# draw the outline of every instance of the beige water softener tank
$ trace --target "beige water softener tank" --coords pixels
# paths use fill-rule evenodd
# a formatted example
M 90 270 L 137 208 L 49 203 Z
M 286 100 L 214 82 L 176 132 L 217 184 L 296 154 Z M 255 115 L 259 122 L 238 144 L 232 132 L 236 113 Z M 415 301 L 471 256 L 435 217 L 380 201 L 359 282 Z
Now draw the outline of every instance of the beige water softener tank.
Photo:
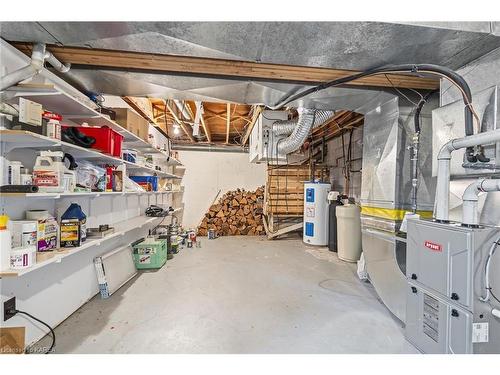
M 349 262 L 357 262 L 361 255 L 362 250 L 361 239 L 361 233 L 360 210 L 358 206 L 354 204 L 348 204 L 336 207 L 338 247 L 338 255 L 339 259 Z

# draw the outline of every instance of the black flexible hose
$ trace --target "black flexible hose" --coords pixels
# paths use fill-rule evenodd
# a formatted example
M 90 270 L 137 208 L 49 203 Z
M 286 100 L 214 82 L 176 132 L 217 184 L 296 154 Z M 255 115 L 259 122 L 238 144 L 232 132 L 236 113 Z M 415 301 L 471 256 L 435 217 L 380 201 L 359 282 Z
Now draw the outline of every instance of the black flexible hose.
M 422 110 L 424 106 L 431 96 L 440 91 L 438 90 L 433 90 L 425 95 L 419 103 L 415 111 L 414 118 L 414 123 L 415 131 L 418 135 L 419 134 L 421 129 L 420 126 L 420 115 Z
M 52 341 L 51 345 L 48 350 L 44 353 L 42 354 L 50 354 L 52 351 L 56 343 L 56 336 L 54 330 L 48 324 L 28 313 L 20 310 L 16 310 L 14 311 L 18 314 L 23 314 L 47 327 L 49 329 L 52 336 Z
M 372 69 L 345 77 L 326 82 L 283 99 L 273 108 L 280 108 L 307 95 L 332 87 L 337 86 L 368 76 L 385 73 L 405 73 L 403 72 L 414 73 L 423 72 L 446 77 L 446 78 L 459 86 L 462 92 L 462 96 L 465 104 L 465 135 L 474 135 L 473 118 L 473 114 L 470 106 L 472 102 L 472 96 L 470 88 L 462 76 L 447 67 L 431 64 L 401 64 L 399 65 L 390 65 Z M 474 162 L 478 160 L 474 154 L 474 148 L 470 147 L 466 149 L 467 158 L 469 162 Z

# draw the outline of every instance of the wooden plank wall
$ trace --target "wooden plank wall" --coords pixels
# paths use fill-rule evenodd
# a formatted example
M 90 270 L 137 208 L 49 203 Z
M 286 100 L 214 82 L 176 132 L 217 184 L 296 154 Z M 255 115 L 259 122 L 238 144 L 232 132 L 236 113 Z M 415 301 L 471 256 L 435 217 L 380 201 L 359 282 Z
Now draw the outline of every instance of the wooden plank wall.
M 270 215 L 284 217 L 299 217 L 303 216 L 304 181 L 312 181 L 312 172 L 309 165 L 293 166 L 287 165 L 285 166 L 268 166 L 264 210 L 265 214 Z M 314 178 L 322 178 L 324 182 L 329 180 L 329 171 L 328 167 L 316 167 L 314 174 Z

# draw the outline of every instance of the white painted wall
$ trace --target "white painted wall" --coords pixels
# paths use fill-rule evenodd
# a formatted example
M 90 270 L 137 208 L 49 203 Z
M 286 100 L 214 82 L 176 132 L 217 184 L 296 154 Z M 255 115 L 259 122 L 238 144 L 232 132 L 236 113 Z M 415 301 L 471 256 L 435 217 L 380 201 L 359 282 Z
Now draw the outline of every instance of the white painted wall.
M 220 189 L 222 194 L 229 190 L 240 188 L 251 190 L 265 184 L 266 176 L 266 164 L 250 164 L 248 154 L 244 153 L 211 152 L 191 151 L 179 151 L 179 158 L 186 168 L 182 184 L 185 190 L 183 197 L 184 207 L 183 223 L 186 228 L 195 228 L 199 223 Z

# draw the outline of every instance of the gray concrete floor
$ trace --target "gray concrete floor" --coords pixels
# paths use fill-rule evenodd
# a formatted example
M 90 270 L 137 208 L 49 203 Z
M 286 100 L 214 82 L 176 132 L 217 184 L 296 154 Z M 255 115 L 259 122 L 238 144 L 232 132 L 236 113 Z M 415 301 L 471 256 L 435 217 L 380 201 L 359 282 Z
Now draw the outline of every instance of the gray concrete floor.
M 185 249 L 160 270 L 153 272 L 142 272 L 108 299 L 104 300 L 97 296 L 83 306 L 56 329 L 58 353 L 418 353 L 405 339 L 402 325 L 379 301 L 375 292 L 370 284 L 358 280 L 355 266 L 338 260 L 335 254 L 326 249 L 305 246 L 299 239 L 271 241 L 257 237 L 224 237 L 214 240 L 202 239 L 202 248 Z

